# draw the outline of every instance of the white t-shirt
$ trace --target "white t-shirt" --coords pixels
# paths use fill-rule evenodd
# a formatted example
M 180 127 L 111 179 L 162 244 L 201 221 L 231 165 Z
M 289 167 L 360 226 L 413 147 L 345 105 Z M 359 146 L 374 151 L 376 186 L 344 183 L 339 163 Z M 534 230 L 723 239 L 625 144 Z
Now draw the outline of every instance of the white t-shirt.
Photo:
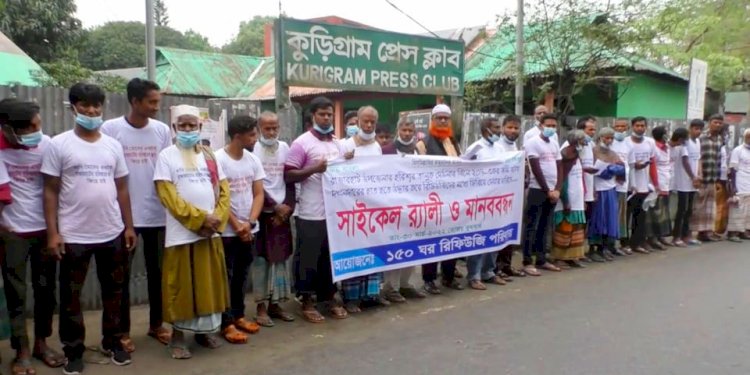
M 382 155 L 382 150 L 378 142 L 373 142 L 363 146 L 356 146 L 354 136 L 343 141 L 342 144 L 347 153 L 355 150 L 354 156 L 377 156 Z
M 492 144 L 484 138 L 481 139 L 468 146 L 466 153 L 461 157 L 465 159 L 471 159 L 475 156 L 477 157 L 473 160 L 490 160 L 499 158 L 506 150 L 502 147 L 501 143 L 506 143 L 501 140 Z
M 161 227 L 165 225 L 166 217 L 165 211 L 158 198 L 153 181 L 154 170 L 160 151 L 172 145 L 170 128 L 165 124 L 159 121 L 151 119 L 145 127 L 138 129 L 129 124 L 123 116 L 106 121 L 102 126 L 101 131 L 117 140 L 122 146 L 129 172 L 128 182 L 133 218 L 135 227 Z
M 536 137 L 529 140 L 529 142 L 524 146 L 528 159 L 539 159 L 543 175 L 547 183 L 547 187 L 553 191 L 557 182 L 557 161 L 562 160 L 559 147 L 551 138 L 548 143 L 540 137 Z M 531 188 L 540 189 L 541 186 L 532 172 L 529 187 Z
M 682 159 L 684 157 L 689 157 L 689 152 L 687 146 L 687 140 L 685 145 L 675 147 L 670 150 L 670 158 L 674 173 L 670 183 L 670 191 L 685 192 L 692 192 L 697 190 L 692 186 L 692 181 L 683 166 Z
M 47 135 L 43 135 L 42 139 L 37 147 L 28 149 L 7 149 L 0 151 L 1 168 L 5 178 L 0 177 L 0 183 L 10 183 L 12 203 L 4 208 L 0 217 L 0 223 L 14 233 L 26 233 L 46 230 L 43 207 L 43 182 L 41 170 L 43 156 L 50 143 L 50 139 Z
M 169 181 L 175 185 L 179 197 L 199 209 L 212 214 L 215 210 L 216 200 L 214 189 L 211 183 L 210 174 L 204 156 L 202 152 L 195 154 L 197 169 L 187 169 L 184 164 L 183 157 L 179 148 L 175 144 L 163 150 L 159 155 L 154 174 L 153 181 Z M 197 242 L 204 238 L 187 229 L 167 211 L 166 222 L 165 247 L 169 247 Z M 216 163 L 220 180 L 226 179 L 221 163 Z
M 284 164 L 287 158 L 289 151 L 289 147 L 287 143 L 279 141 L 278 146 L 275 152 L 259 143 L 255 145 L 253 152 L 261 162 L 266 176 L 263 181 L 264 189 L 265 194 L 277 204 L 283 203 L 286 198 L 286 184 L 284 180 Z
M 674 151 L 666 144 L 666 148 L 663 150 L 657 146 L 655 150 L 656 156 L 656 164 L 659 186 L 659 190 L 666 192 L 670 191 L 673 169 L 673 161 L 670 154 Z
M 635 169 L 635 163 L 645 163 L 651 160 L 655 157 L 656 147 L 653 139 L 645 136 L 640 143 L 637 143 L 632 140 L 632 137 L 629 137 L 624 141 L 627 142 L 631 150 L 632 159 L 629 160 L 630 167 L 633 169 L 631 185 L 638 193 L 649 193 L 650 173 L 650 166 L 647 166 L 639 170 Z
M 720 163 L 721 161 L 720 168 L 720 181 L 727 181 L 728 179 L 728 159 L 729 155 L 726 154 L 728 154 L 726 145 L 723 145 L 720 150 Z
M 595 200 L 594 174 L 587 173 L 583 170 L 584 196 L 585 202 L 594 202 Z M 582 170 L 586 168 L 592 168 L 594 163 L 593 148 L 593 143 L 588 143 L 582 147 L 583 149 L 579 156 L 581 163 Z M 570 144 L 566 140 L 560 148 L 561 150 L 565 148 Z
M 750 150 L 743 143 L 734 149 L 731 155 L 729 166 L 736 171 L 736 183 L 737 193 L 744 194 L 750 194 Z
M 41 173 L 61 178 L 58 208 L 58 225 L 60 234 L 65 243 L 78 244 L 96 244 L 110 241 L 118 237 L 124 229 L 120 208 L 118 203 L 115 179 L 127 176 L 128 171 L 122 148 L 116 140 L 104 134 L 96 142 L 89 142 L 80 138 L 71 130 L 60 134 L 52 139 L 43 157 Z
M 612 151 L 616 152 L 625 165 L 626 172 L 625 176 L 625 180 L 623 183 L 617 182 L 617 187 L 616 191 L 622 193 L 627 193 L 629 189 L 630 177 L 630 165 L 634 163 L 634 157 L 631 146 L 626 140 L 620 141 L 614 140 L 611 147 Z
M 263 180 L 266 176 L 260 160 L 250 151 L 244 150 L 242 158 L 238 160 L 233 159 L 223 148 L 216 152 L 216 160 L 221 166 L 225 174 L 230 187 L 230 201 L 231 211 L 238 220 L 242 222 L 248 222 L 254 199 L 252 187 L 254 182 Z M 226 229 L 222 234 L 223 237 L 234 237 L 237 235 L 231 225 L 227 225 Z M 257 232 L 258 228 L 257 225 L 253 228 L 253 232 Z
M 527 143 L 533 138 L 539 138 L 540 133 L 541 135 L 541 131 L 540 126 L 536 125 L 524 133 L 523 140 L 523 147 L 525 148 Z M 556 133 L 549 139 L 554 142 L 559 146 L 559 139 L 557 133 Z
M 583 170 L 581 161 L 578 158 L 570 171 L 567 180 L 568 184 L 567 189 L 567 195 L 569 204 L 572 211 L 583 211 L 585 208 Z M 560 211 L 564 210 L 564 206 L 562 200 L 558 200 L 555 211 Z
M 598 171 L 594 179 L 594 187 L 596 191 L 607 191 L 617 187 L 618 185 L 615 177 L 608 179 L 604 179 L 600 177 L 601 172 L 602 172 L 611 164 L 605 162 L 601 160 L 596 160 L 593 167 Z

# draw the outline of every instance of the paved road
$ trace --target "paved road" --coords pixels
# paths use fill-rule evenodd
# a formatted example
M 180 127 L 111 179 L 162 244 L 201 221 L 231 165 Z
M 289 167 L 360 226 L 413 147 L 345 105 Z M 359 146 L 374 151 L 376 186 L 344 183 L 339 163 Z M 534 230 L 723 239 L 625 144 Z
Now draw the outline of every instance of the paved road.
M 330 321 L 320 326 L 298 322 L 265 329 L 245 346 L 226 346 L 215 351 L 196 349 L 192 360 L 179 362 L 169 359 L 165 349 L 143 335 L 134 338 L 138 346 L 133 365 L 126 367 L 88 365 L 86 373 L 106 375 L 111 374 L 261 374 L 270 375 L 293 374 L 454 374 L 575 375 L 750 374 L 750 271 L 750 241 L 743 244 L 724 243 L 689 249 L 671 249 L 664 253 L 632 256 L 609 264 L 519 280 L 506 286 L 491 286 L 484 292 L 466 290 L 386 309 L 375 309 L 344 321 Z M 146 327 L 146 309 L 134 309 L 134 327 Z M 91 344 L 98 333 L 96 315 L 87 315 Z M 2 347 L 2 354 L 7 360 L 11 354 L 6 342 Z M 44 370 L 39 374 L 56 374 L 60 372 Z

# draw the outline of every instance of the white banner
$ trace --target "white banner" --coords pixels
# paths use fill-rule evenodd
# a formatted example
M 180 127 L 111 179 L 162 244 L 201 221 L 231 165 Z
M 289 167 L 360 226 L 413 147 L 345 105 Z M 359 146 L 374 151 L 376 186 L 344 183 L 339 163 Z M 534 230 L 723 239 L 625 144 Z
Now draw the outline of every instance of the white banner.
M 704 119 L 705 95 L 707 84 L 708 64 L 704 61 L 696 59 L 693 59 L 691 63 L 687 110 L 687 120 Z
M 331 256 L 333 279 L 337 281 L 379 272 L 499 250 L 509 245 L 520 244 L 521 219 L 523 210 L 523 152 L 508 152 L 500 159 L 489 161 L 465 161 L 454 158 L 427 156 L 398 156 L 356 157 L 352 160 L 330 165 L 323 179 L 325 208 Z

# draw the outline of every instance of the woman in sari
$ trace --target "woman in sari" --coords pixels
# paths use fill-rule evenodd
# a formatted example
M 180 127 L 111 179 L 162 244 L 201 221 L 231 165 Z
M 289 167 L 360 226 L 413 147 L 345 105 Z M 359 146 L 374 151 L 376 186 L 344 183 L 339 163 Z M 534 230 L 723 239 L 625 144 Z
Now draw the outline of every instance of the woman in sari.
M 618 197 L 616 189 L 618 181 L 625 181 L 625 165 L 616 152 L 610 150 L 614 139 L 614 131 L 610 128 L 602 128 L 598 136 L 598 144 L 594 149 L 594 168 L 598 170 L 595 176 L 594 185 L 596 197 L 588 234 L 589 244 L 596 249 L 590 256 L 593 261 L 598 262 L 611 261 L 612 257 L 605 257 L 605 250 L 612 251 L 619 236 L 618 209 Z
M 556 261 L 559 268 L 581 268 L 585 266 L 578 261 L 585 254 L 585 232 L 586 228 L 583 171 L 579 155 L 585 144 L 585 134 L 580 129 L 568 132 L 567 141 L 562 147 L 560 152 L 562 156 L 562 177 L 564 181 L 561 191 L 560 199 L 557 203 L 554 215 L 554 226 L 552 256 Z

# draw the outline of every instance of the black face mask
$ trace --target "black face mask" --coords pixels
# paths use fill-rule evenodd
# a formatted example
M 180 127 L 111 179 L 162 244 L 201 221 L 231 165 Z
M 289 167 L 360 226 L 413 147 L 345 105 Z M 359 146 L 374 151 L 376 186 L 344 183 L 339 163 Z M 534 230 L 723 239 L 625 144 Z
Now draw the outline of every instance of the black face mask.
M 252 153 L 254 149 L 254 145 L 252 146 L 250 146 L 244 147 L 244 149 Z

